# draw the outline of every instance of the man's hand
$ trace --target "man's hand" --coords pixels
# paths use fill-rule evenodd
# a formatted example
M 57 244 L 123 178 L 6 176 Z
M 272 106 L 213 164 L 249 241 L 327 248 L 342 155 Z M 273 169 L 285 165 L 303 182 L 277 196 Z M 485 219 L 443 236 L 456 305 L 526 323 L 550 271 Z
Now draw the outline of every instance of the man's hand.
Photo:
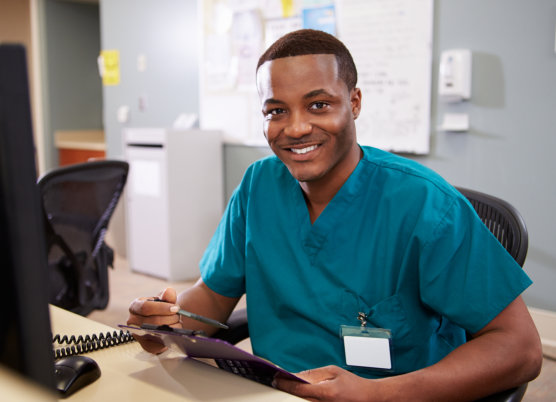
M 165 302 L 153 301 L 154 297 L 143 297 L 135 299 L 131 304 L 129 308 L 130 315 L 127 324 L 140 326 L 144 323 L 155 325 L 167 325 L 174 328 L 183 328 L 203 331 L 209 336 L 217 331 L 215 327 L 190 318 L 180 317 L 177 313 L 180 308 L 225 323 L 240 298 L 232 298 L 220 295 L 211 290 L 200 278 L 195 285 L 177 295 L 174 289 L 170 288 L 165 289 L 157 298 Z M 163 352 L 166 348 L 156 338 L 145 336 L 140 337 L 134 335 L 146 351 L 157 354 Z
M 154 297 L 143 297 L 135 299 L 131 304 L 129 308 L 129 317 L 127 321 L 127 325 L 133 325 L 140 326 L 144 323 L 156 325 L 166 325 L 176 328 L 181 328 L 180 319 L 177 313 L 180 307 L 176 305 L 177 296 L 175 290 L 171 288 L 168 288 L 159 294 L 158 299 L 165 301 L 165 303 L 153 301 Z M 134 335 L 144 349 L 151 353 L 157 354 L 163 352 L 167 348 L 162 344 L 154 339 L 158 339 L 151 337 Z
M 309 382 L 309 384 L 278 378 L 277 377 L 274 384 L 276 388 L 297 396 L 313 401 L 367 401 L 380 400 L 378 393 L 381 380 L 369 380 L 358 376 L 337 366 L 326 366 L 328 367 L 319 368 L 298 373 L 295 375 Z M 376 385 L 376 393 L 368 387 Z M 373 396 L 377 396 L 376 400 Z

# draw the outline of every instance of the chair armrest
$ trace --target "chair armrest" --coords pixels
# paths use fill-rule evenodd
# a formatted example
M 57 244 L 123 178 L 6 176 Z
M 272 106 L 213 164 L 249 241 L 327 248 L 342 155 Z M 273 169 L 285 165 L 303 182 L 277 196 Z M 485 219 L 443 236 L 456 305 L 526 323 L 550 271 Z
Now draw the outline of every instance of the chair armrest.
M 229 329 L 225 330 L 223 329 L 214 334 L 213 337 L 224 340 L 232 344 L 236 344 L 241 341 L 248 338 L 249 334 L 247 318 L 247 313 L 246 309 L 239 309 L 232 312 L 227 322 Z
M 497 393 L 481 399 L 476 402 L 518 402 L 522 400 L 527 388 L 527 382 L 518 387 Z

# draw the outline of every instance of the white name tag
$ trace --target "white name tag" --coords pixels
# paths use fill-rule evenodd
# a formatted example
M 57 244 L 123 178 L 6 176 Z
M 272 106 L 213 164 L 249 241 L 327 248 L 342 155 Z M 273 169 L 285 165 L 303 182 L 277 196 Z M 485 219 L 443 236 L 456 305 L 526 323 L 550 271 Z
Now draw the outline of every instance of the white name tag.
M 345 326 L 341 326 L 341 334 L 344 340 L 346 364 L 352 366 L 356 366 L 372 368 L 382 370 L 392 370 L 391 348 L 390 346 L 391 334 L 389 330 L 378 328 L 355 327 Z
M 346 362 L 347 365 L 356 366 L 369 367 L 388 370 L 392 368 L 390 352 L 390 339 L 352 336 L 345 336 L 344 339 Z

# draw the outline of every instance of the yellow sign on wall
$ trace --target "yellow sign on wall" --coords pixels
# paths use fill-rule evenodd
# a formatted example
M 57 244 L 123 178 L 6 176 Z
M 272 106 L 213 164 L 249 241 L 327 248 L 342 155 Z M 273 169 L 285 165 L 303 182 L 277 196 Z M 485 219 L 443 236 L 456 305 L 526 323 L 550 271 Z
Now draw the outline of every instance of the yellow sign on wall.
M 103 50 L 100 55 L 99 66 L 100 67 L 103 84 L 107 86 L 112 85 L 119 85 L 120 81 L 119 50 Z
M 294 7 L 293 0 L 282 0 L 282 5 L 283 15 L 281 15 L 285 18 L 288 18 L 294 16 L 294 11 L 295 13 Z

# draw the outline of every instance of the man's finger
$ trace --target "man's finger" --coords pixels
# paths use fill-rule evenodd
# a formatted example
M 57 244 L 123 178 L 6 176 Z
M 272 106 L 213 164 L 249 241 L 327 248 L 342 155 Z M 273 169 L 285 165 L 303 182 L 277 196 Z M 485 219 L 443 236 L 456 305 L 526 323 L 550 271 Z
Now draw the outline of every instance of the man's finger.
M 315 395 L 307 388 L 313 386 L 310 384 L 306 384 L 301 382 L 277 377 L 274 380 L 272 385 L 276 388 L 285 392 L 298 396 L 302 398 L 307 398 Z
M 140 343 L 142 348 L 146 351 L 153 354 L 159 354 L 165 351 L 168 348 L 163 344 L 159 342 L 161 341 L 152 340 L 152 338 L 149 338 L 142 336 L 137 335 L 133 334 L 134 338 Z
M 130 304 L 129 311 L 131 314 L 146 317 L 153 316 L 176 315 L 178 311 L 180 307 L 172 303 L 164 302 L 155 302 L 153 298 L 137 298 Z
M 322 368 L 307 370 L 294 374 L 299 377 L 312 384 L 320 382 L 334 378 L 337 374 L 334 369 L 334 366 L 327 366 Z
M 180 319 L 177 314 L 167 316 L 167 315 L 141 316 L 131 314 L 128 319 L 127 324 L 128 325 L 140 326 L 145 323 L 159 326 L 166 325 L 178 328 L 181 328 Z
M 165 289 L 158 295 L 159 299 L 165 301 L 169 303 L 175 304 L 177 300 L 177 295 L 175 289 L 174 289 L 170 287 Z

